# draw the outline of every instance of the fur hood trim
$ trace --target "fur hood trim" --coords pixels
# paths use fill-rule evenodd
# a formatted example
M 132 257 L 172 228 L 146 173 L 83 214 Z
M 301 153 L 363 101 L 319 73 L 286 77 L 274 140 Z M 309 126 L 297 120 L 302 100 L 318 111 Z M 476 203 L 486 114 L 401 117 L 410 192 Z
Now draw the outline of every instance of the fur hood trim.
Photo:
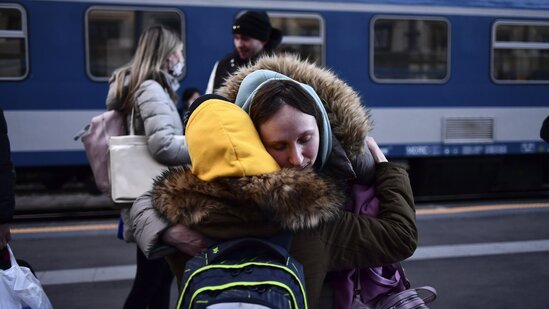
M 283 74 L 295 80 L 310 86 L 316 91 L 326 108 L 334 136 L 340 141 L 347 155 L 351 161 L 356 161 L 365 151 L 365 139 L 370 129 L 370 113 L 362 104 L 358 93 L 328 69 L 321 68 L 314 64 L 301 60 L 297 56 L 289 55 L 279 56 L 273 55 L 260 57 L 254 65 L 241 68 L 226 80 L 225 85 L 218 90 L 217 94 L 225 97 L 230 101 L 234 102 L 243 79 L 250 73 L 260 69 L 272 70 Z
M 277 172 L 255 176 L 243 177 L 228 177 L 206 182 L 193 175 L 189 166 L 180 166 L 166 171 L 155 180 L 152 191 L 153 206 L 161 212 L 172 224 L 181 223 L 190 226 L 202 223 L 209 218 L 217 215 L 241 222 L 262 222 L 266 221 L 278 223 L 283 228 L 296 231 L 306 228 L 312 228 L 335 217 L 343 204 L 344 198 L 332 180 L 324 179 L 311 169 L 300 170 L 294 169 L 283 169 Z

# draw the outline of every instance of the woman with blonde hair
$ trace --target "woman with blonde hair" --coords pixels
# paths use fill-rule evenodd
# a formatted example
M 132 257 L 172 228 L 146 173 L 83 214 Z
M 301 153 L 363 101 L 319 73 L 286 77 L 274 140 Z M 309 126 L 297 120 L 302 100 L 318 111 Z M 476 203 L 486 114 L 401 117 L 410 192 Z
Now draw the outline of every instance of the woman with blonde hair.
M 183 126 L 176 107 L 178 97 L 176 92 L 179 87 L 179 82 L 177 77 L 181 75 L 184 64 L 184 59 L 182 53 L 183 43 L 178 33 L 163 26 L 152 26 L 142 33 L 133 59 L 126 65 L 116 70 L 110 80 L 110 86 L 106 102 L 108 110 L 117 110 L 126 113 L 126 125 L 128 129 L 133 128 L 133 134 L 147 136 L 148 147 L 151 154 L 157 161 L 167 165 L 178 165 L 190 163 L 186 144 L 183 135 Z M 137 265 L 136 276 L 130 293 L 123 308 L 168 308 L 170 287 L 173 276 L 167 264 L 164 259 L 148 260 L 138 248 L 137 253 Z M 131 222 L 125 221 L 124 240 L 133 241 L 131 229 Z M 122 217 L 128 219 L 130 204 L 122 211 Z

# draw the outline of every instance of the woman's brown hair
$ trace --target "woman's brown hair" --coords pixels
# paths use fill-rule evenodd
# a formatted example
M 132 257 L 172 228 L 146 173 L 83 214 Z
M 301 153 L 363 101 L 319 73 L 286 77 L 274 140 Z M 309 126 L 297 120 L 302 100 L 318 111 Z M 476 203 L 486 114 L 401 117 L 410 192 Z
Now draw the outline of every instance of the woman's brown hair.
M 322 118 L 321 113 L 318 109 L 314 100 L 302 87 L 293 81 L 280 79 L 280 80 L 274 79 L 267 82 L 258 89 L 251 103 L 249 113 L 254 125 L 258 131 L 260 126 L 271 118 L 276 113 L 277 113 L 284 104 L 288 105 L 304 113 L 313 116 L 316 120 L 318 126 L 322 125 Z

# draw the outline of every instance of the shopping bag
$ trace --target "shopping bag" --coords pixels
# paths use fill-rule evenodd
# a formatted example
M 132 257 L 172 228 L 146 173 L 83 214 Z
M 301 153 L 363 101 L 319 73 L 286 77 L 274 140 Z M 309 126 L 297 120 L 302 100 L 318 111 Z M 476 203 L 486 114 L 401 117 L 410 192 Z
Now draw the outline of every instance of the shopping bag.
M 29 268 L 25 267 L 19 266 L 10 247 L 8 244 L 7 249 L 9 251 L 11 266 L 9 269 L 4 270 L 0 270 L 0 308 L 5 309 L 20 309 L 24 308 L 41 309 L 51 309 L 52 305 L 43 289 L 39 280 L 34 276 Z
M 135 107 L 132 108 L 131 119 L 129 129 L 129 135 L 119 136 L 110 136 L 109 141 L 109 176 L 111 187 L 111 199 L 116 203 L 132 203 L 138 197 L 147 191 L 151 189 L 154 178 L 160 175 L 168 167 L 161 164 L 154 159 L 148 150 L 147 137 L 140 135 L 135 135 L 134 125 L 135 119 Z M 180 138 L 182 143 L 184 143 L 184 136 L 175 136 L 176 140 Z

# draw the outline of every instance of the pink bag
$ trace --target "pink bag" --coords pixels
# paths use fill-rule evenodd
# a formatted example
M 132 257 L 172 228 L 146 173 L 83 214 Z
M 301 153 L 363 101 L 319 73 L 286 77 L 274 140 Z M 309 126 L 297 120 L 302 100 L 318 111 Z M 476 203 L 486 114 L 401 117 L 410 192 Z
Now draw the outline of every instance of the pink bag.
M 118 136 L 126 134 L 124 114 L 115 110 L 111 110 L 103 113 L 97 116 L 93 117 L 89 125 L 84 129 L 85 131 L 81 137 L 94 177 L 97 188 L 104 193 L 110 194 L 110 183 L 108 171 L 109 161 L 109 138 L 112 136 Z
M 434 288 L 427 286 L 412 289 L 400 262 L 389 265 L 359 269 L 346 270 L 333 273 L 334 277 L 332 283 L 334 287 L 334 308 L 369 309 L 392 309 L 429 308 L 425 305 L 436 299 L 437 293 Z M 344 210 L 373 217 L 377 217 L 379 213 L 379 203 L 374 186 L 354 184 L 351 191 L 351 201 Z M 418 295 L 419 290 L 429 295 L 423 298 Z
M 359 269 L 354 269 L 335 272 L 331 274 L 332 278 L 331 282 L 334 289 L 334 308 L 351 308 L 351 304 L 355 301 L 356 292 L 360 293 L 360 299 L 365 302 L 369 302 L 381 295 L 398 292 L 405 290 L 409 284 L 403 273 L 399 272 L 400 263 L 396 263 L 379 267 L 374 267 Z M 345 209 L 347 211 L 372 217 L 377 217 L 379 213 L 379 201 L 374 187 L 366 185 L 354 184 L 351 190 L 351 198 Z
M 357 294 L 350 308 L 351 309 L 428 309 L 427 303 L 428 304 L 434 301 L 437 297 L 437 292 L 433 287 L 427 286 L 412 288 L 399 292 L 385 294 L 365 304 Z M 419 294 L 425 295 L 423 297 Z

